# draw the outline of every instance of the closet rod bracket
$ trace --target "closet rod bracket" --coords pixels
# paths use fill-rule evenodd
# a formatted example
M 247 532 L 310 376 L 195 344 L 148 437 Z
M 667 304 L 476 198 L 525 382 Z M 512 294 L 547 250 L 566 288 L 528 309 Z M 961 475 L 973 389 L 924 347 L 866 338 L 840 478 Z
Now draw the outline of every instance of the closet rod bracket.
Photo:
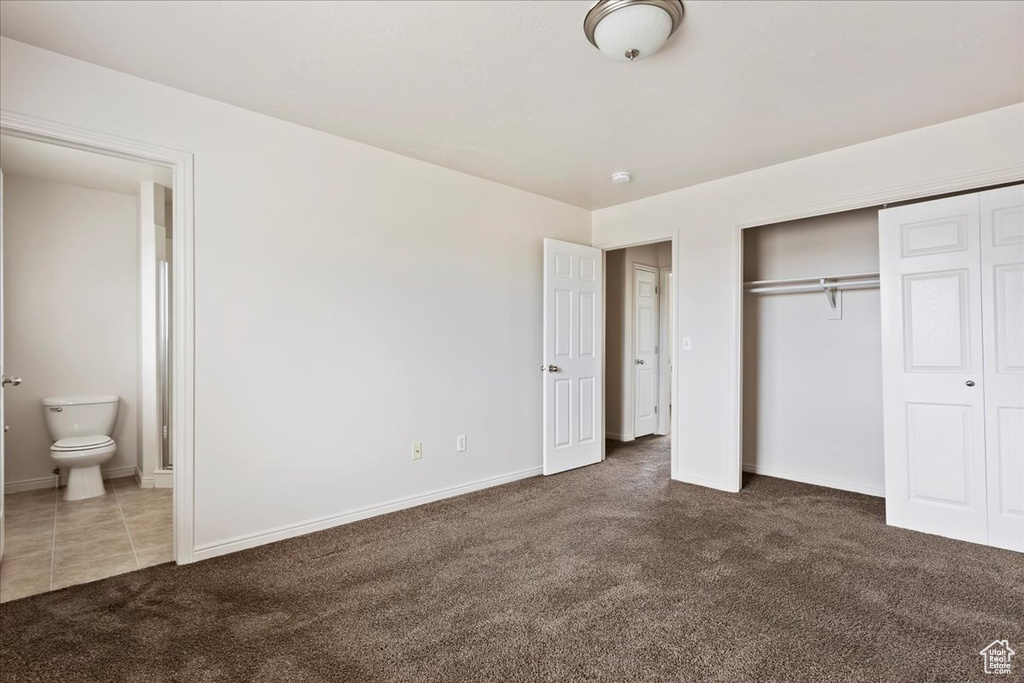
M 827 297 L 831 310 L 836 311 L 836 283 L 829 281 L 825 278 L 820 278 L 820 284 Z

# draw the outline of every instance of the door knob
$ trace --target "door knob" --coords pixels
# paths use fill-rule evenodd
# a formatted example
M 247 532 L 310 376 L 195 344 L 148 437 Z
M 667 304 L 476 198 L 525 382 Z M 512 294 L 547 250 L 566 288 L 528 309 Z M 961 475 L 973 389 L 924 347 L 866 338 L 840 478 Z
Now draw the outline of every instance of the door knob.
M 646 362 L 642 359 L 637 359 L 636 362 L 637 365 L 644 365 L 645 363 Z
M 558 366 L 552 365 L 548 365 L 547 367 L 547 371 L 552 373 L 559 372 L 559 370 Z
M 967 380 L 966 382 L 966 386 L 970 387 L 974 387 L 975 385 L 975 381 L 971 380 Z
M 22 383 L 22 379 L 19 377 L 3 377 L 2 382 L 2 386 L 6 386 L 10 385 L 15 387 L 20 385 Z

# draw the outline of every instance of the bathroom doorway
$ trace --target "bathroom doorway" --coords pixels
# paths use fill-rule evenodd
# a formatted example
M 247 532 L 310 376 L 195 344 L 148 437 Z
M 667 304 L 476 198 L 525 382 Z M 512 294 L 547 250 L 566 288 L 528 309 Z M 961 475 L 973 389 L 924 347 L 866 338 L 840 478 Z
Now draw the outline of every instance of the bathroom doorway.
M 174 461 L 176 426 L 172 419 L 176 388 L 173 367 L 174 279 L 185 267 L 174 267 L 176 253 L 175 169 L 27 137 L 0 134 L 0 168 L 3 172 L 2 211 L 3 294 L 2 323 L 4 435 L 0 503 L 0 602 L 181 559 L 179 531 L 191 531 L 191 521 L 176 531 Z

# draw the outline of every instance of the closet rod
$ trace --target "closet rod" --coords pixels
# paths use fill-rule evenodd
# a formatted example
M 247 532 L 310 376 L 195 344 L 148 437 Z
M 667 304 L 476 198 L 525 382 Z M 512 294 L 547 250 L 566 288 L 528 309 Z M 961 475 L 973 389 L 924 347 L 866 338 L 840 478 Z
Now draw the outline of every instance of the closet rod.
M 879 273 L 866 273 L 853 275 L 833 276 L 814 278 L 796 278 L 780 280 L 766 280 L 746 282 L 743 287 L 747 293 L 754 294 L 780 293 L 787 292 L 814 292 L 853 289 L 864 289 L 875 288 L 879 286 Z
M 747 289 L 746 292 L 750 294 L 761 294 L 790 292 L 794 293 L 803 292 L 820 292 L 824 290 L 839 290 L 870 289 L 879 287 L 879 280 L 866 280 L 864 281 L 859 281 L 840 283 L 830 283 L 807 285 L 786 285 L 759 287 Z

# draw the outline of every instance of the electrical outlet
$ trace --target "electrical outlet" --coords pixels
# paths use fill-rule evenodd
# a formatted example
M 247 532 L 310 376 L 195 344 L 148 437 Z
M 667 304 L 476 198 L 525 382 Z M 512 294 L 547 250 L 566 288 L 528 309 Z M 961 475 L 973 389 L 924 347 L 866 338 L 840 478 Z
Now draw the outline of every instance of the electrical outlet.
M 422 458 L 422 442 L 416 442 L 412 444 L 412 460 L 418 460 Z
M 467 447 L 466 442 L 466 434 L 462 434 L 457 436 L 457 451 L 462 452 L 466 451 Z
M 690 351 L 692 348 L 692 344 L 691 337 L 682 337 L 682 350 L 686 351 Z

